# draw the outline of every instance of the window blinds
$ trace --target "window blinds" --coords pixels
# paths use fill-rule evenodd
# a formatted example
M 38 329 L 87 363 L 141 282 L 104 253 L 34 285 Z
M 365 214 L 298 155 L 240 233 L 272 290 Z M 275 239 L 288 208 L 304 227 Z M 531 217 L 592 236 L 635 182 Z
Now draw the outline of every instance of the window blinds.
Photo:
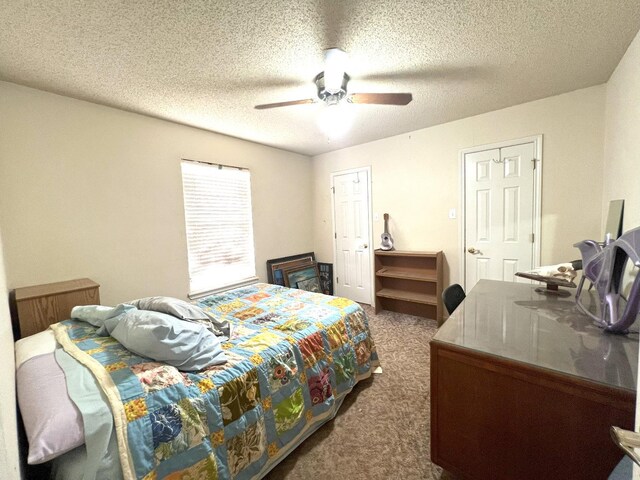
M 255 265 L 251 202 L 250 174 L 248 170 L 213 165 L 184 160 L 182 164 L 182 175 L 190 283 L 190 293 L 195 294 L 236 284 L 255 277 Z

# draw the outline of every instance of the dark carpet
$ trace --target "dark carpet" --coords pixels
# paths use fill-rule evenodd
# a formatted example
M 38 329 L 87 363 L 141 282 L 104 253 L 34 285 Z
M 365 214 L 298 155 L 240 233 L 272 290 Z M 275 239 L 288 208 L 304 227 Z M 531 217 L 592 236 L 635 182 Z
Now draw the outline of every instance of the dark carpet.
M 376 316 L 371 307 L 365 306 L 374 340 L 376 344 L 383 372 L 359 383 L 345 399 L 335 419 L 327 423 L 305 441 L 265 477 L 270 480 L 289 480 L 322 478 L 329 479 L 365 479 L 372 480 L 395 479 L 409 480 L 442 478 L 440 469 L 431 463 L 429 435 L 430 425 L 430 397 L 429 342 L 438 329 L 435 321 L 391 312 L 381 312 Z

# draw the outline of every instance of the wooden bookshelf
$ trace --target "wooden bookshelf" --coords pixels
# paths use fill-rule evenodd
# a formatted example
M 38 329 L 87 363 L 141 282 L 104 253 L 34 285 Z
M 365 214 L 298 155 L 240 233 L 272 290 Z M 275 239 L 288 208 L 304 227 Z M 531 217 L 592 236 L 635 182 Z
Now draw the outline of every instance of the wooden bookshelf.
M 442 288 L 442 269 L 443 255 L 441 251 L 437 252 L 389 251 L 375 250 L 375 311 L 386 310 L 420 316 L 436 320 L 441 324 L 443 315 L 443 308 L 441 300 Z

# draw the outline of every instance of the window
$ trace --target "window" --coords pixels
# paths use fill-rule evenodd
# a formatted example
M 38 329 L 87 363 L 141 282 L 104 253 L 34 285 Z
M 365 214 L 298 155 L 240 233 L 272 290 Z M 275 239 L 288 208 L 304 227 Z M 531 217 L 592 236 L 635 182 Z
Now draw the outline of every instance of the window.
M 242 283 L 256 278 L 252 221 L 250 174 L 249 170 L 182 160 L 182 174 L 190 285 L 190 294 L 196 294 Z

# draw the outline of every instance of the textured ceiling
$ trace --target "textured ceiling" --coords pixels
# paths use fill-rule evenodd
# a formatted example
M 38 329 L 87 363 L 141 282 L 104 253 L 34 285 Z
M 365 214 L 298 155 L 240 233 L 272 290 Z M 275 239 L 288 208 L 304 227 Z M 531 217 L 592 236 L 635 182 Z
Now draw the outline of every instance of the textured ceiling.
M 639 0 L 385 1 L 93 1 L 89 0 L 41 1 L 0 1 L 0 79 L 106 105 L 158 117 L 297 152 L 313 155 L 605 82 L 640 27 L 640 4 Z M 323 49 L 336 46 L 349 52 L 350 92 L 412 92 L 414 101 L 405 107 L 358 105 L 344 105 L 347 115 L 354 116 L 352 128 L 342 136 L 329 137 L 318 127 L 318 118 L 329 108 L 321 103 L 255 111 L 256 104 L 315 97 L 314 76 L 322 70 Z

